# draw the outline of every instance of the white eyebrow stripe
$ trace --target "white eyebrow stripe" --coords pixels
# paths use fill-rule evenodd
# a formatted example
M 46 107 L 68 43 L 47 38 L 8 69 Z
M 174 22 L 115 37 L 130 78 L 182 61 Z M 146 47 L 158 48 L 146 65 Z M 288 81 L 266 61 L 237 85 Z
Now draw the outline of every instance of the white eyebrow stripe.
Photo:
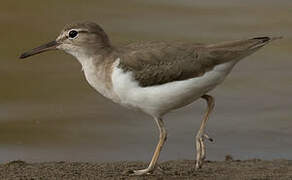
M 78 29 L 71 29 L 67 31 L 69 32 L 73 30 L 77 31 L 78 32 L 89 32 L 89 31 L 85 29 L 80 28 Z

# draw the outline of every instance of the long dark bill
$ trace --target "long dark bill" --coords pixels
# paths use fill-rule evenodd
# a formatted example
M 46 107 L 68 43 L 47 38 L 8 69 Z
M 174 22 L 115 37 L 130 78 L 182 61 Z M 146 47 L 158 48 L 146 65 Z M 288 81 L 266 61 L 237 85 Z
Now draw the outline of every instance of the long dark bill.
M 47 51 L 52 50 L 56 50 L 56 48 L 59 44 L 59 43 L 55 41 L 52 41 L 50 42 L 40 46 L 28 51 L 23 53 L 23 54 L 20 55 L 20 58 L 23 59 L 28 57 L 34 55 Z

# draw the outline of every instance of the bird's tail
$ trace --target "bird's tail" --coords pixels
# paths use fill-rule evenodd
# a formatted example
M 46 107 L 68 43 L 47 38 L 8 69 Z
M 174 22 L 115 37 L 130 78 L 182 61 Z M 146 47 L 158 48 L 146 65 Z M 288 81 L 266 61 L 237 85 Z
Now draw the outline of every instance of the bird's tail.
M 241 59 L 253 53 L 259 49 L 272 41 L 283 38 L 281 37 L 255 37 L 255 38 L 233 41 L 211 44 L 206 46 L 209 51 L 210 58 L 217 59 L 221 59 L 222 61 L 217 63 L 223 63 L 232 60 L 237 59 Z
M 271 42 L 272 41 L 279 39 L 280 39 L 284 38 L 280 36 L 278 37 L 258 37 L 250 39 L 249 40 L 251 44 L 250 50 L 251 49 L 256 49 L 262 47 L 267 44 Z
M 208 45 L 209 48 L 229 48 L 236 50 L 244 50 L 253 49 L 264 46 L 265 45 L 272 41 L 279 39 L 280 39 L 284 38 L 280 36 L 278 37 L 271 37 L 265 36 L 267 37 L 257 37 L 249 39 L 243 40 L 232 41 L 219 43 L 213 44 Z

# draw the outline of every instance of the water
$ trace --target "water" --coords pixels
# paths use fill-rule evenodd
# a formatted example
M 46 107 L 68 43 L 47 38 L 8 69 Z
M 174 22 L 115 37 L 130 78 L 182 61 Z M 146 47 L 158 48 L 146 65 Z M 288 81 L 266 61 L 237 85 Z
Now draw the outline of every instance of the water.
M 226 0 L 218 2 L 210 1 L 203 2 L 186 0 L 180 1 L 147 1 L 127 0 L 122 2 L 112 1 L 88 1 L 84 3 L 77 1 L 59 1 L 55 0 L 44 2 L 34 0 L 24 1 L 2 1 L 0 9 L 1 32 L 0 77 L 1 86 L 0 105 L 0 161 L 5 162 L 18 159 L 29 161 L 51 161 L 55 160 L 88 161 L 150 160 L 159 135 L 153 120 L 144 114 L 123 108 L 103 98 L 86 83 L 79 64 L 74 58 L 61 52 L 50 52 L 22 61 L 17 58 L 24 51 L 54 39 L 66 23 L 83 20 L 90 20 L 100 23 L 108 33 L 114 44 L 124 43 L 137 40 L 178 40 L 207 43 L 266 35 L 284 36 L 284 39 L 274 42 L 238 64 L 224 83 L 211 93 L 216 99 L 216 107 L 207 126 L 207 131 L 217 141 L 213 144 L 207 143 L 208 158 L 212 160 L 222 160 L 227 153 L 237 158 L 243 159 L 256 157 L 266 159 L 284 158 L 292 159 L 292 110 L 292 70 L 291 52 L 292 6 L 291 1 L 232 1 Z M 161 160 L 195 159 L 194 136 L 199 127 L 206 104 L 201 100 L 165 116 L 169 137 L 161 156 Z

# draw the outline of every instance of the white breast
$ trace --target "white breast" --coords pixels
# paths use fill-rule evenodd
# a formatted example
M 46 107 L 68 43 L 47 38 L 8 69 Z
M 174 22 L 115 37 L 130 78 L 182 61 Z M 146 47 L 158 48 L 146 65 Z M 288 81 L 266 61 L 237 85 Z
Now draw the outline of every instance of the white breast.
M 170 111 L 188 104 L 194 101 L 200 97 L 204 94 L 213 89 L 219 84 L 223 81 L 237 61 L 232 61 L 224 64 L 218 65 L 212 70 L 206 73 L 202 76 L 186 80 L 170 82 L 165 84 L 148 87 L 141 87 L 138 82 L 134 80 L 131 72 L 124 72 L 122 69 L 118 68 L 119 60 L 118 58 L 114 64 L 114 68 L 112 76 L 113 90 L 119 97 L 121 104 L 130 107 L 139 109 L 152 116 L 161 116 Z
M 97 65 L 95 60 L 91 58 L 86 58 L 79 57 L 78 59 L 82 65 L 82 69 L 84 72 L 85 77 L 88 83 L 97 91 L 103 96 L 112 100 L 115 102 L 117 102 L 117 98 L 113 92 L 112 93 L 111 89 L 106 86 L 107 81 L 104 67 L 101 65 Z
M 101 55 L 97 55 L 93 57 L 86 55 L 87 53 L 82 50 L 84 49 L 77 48 L 63 44 L 64 45 L 57 47 L 60 49 L 64 50 L 68 53 L 74 56 L 79 61 L 82 66 L 82 69 L 84 72 L 85 77 L 88 83 L 97 91 L 102 95 L 114 101 L 115 102 L 119 102 L 119 99 L 110 88 L 106 85 L 108 82 L 107 76 L 103 62 L 102 64 L 103 58 Z

